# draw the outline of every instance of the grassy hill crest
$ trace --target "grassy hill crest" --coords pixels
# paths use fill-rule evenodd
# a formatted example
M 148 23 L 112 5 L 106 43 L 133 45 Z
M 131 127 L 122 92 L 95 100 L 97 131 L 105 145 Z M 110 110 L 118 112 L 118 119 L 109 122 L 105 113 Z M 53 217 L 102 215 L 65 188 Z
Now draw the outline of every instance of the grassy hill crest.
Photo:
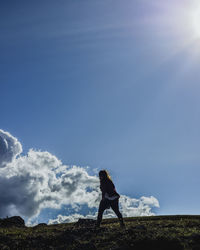
M 120 228 L 119 224 L 117 219 L 104 219 L 100 228 L 96 230 L 93 224 L 75 223 L 70 223 L 51 225 L 40 224 L 34 227 L 0 227 L 0 249 L 67 249 L 71 250 L 80 249 L 110 249 L 114 250 L 135 249 L 151 249 L 158 250 L 173 249 L 177 250 L 181 249 L 186 250 L 196 250 L 200 249 L 200 216 L 196 215 L 174 215 L 170 216 L 160 216 L 138 217 L 125 218 L 126 228 Z

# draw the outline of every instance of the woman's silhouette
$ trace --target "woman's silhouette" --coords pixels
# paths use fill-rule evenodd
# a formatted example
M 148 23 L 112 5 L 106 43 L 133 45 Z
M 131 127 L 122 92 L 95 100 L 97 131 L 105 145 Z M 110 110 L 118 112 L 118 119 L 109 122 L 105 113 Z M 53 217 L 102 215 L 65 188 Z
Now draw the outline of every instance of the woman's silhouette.
M 115 187 L 111 179 L 111 178 L 106 170 L 101 170 L 99 173 L 100 184 L 100 188 L 102 192 L 102 200 L 100 201 L 98 213 L 97 222 L 96 226 L 99 227 L 101 223 L 104 210 L 111 207 L 117 216 L 120 222 L 120 226 L 122 227 L 126 226 L 125 225 L 123 221 L 122 215 L 119 210 L 119 199 L 120 195 L 116 192 Z

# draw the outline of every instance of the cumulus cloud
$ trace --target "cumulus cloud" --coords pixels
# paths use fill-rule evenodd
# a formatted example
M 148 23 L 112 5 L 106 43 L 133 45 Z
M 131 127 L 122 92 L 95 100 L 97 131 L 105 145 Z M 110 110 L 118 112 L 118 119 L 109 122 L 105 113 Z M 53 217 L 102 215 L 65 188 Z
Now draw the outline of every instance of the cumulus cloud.
M 22 151 L 22 147 L 20 143 L 17 139 L 7 132 L 0 130 L 0 198 L 1 202 L 0 211 L 0 217 L 19 215 L 30 219 L 38 216 L 44 208 L 60 209 L 62 205 L 70 205 L 75 211 L 80 210 L 83 205 L 88 206 L 88 212 L 92 208 L 97 210 L 100 199 L 99 181 L 97 176 L 89 175 L 86 168 L 75 166 L 70 167 L 64 164 L 55 156 L 47 152 L 43 152 L 30 149 L 27 155 L 21 155 Z M 157 199 L 153 197 L 142 197 L 139 199 L 135 199 L 122 195 L 120 199 L 120 207 L 124 216 L 152 215 L 151 208 L 160 206 Z M 60 215 L 54 220 L 49 219 L 49 223 L 54 223 L 74 221 L 80 218 L 84 218 L 82 214 L 74 213 L 68 216 Z M 111 210 L 107 210 L 104 217 L 113 217 L 115 216 Z M 92 214 L 88 214 L 86 218 L 96 218 L 97 214 L 95 212 Z
M 4 131 L 0 129 L 0 167 L 5 167 L 7 163 L 12 162 L 21 152 L 22 154 L 22 147 L 19 141 L 9 133 Z
M 159 207 L 159 203 L 157 199 L 153 196 L 149 197 L 142 197 L 138 199 L 131 198 L 125 195 L 121 195 L 119 202 L 119 206 L 123 217 L 147 216 L 154 215 L 156 215 L 150 210 L 154 207 Z M 79 218 L 92 219 L 96 219 L 97 217 L 97 210 L 95 213 L 84 216 L 81 214 L 75 213 L 68 216 L 58 215 L 56 219 L 50 219 L 48 223 L 51 224 L 56 224 L 63 223 L 74 222 L 78 221 Z M 116 216 L 112 210 L 113 209 L 106 209 L 104 213 L 103 218 L 116 218 Z
M 70 204 L 72 205 L 76 203 L 81 204 L 87 203 L 89 207 L 95 207 L 99 196 L 98 187 L 98 179 L 94 176 L 89 176 L 85 169 L 80 167 L 74 166 L 71 167 L 65 166 L 54 156 L 47 152 L 42 152 L 30 150 L 26 156 L 19 157 L 0 170 L 0 191 L 1 189 L 0 197 L 1 203 L 0 212 L 0 216 L 13 215 L 14 212 L 27 217 L 32 217 L 38 215 L 43 208 L 60 208 L 62 204 Z
M 96 219 L 97 215 L 97 213 L 93 215 L 89 215 L 91 214 L 85 216 L 81 214 L 75 213 L 68 216 L 60 215 L 58 215 L 56 219 L 50 219 L 48 223 L 49 224 L 56 224 L 65 223 L 74 222 L 78 221 L 80 218 L 84 219 L 82 218 L 89 219 Z

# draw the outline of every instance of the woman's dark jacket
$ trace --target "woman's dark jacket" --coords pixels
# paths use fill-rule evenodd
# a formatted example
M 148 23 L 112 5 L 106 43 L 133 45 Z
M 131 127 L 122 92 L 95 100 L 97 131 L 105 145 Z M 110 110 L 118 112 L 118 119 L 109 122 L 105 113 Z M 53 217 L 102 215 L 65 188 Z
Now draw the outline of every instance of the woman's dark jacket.
M 108 196 L 112 197 L 113 196 L 117 196 L 121 197 L 120 196 L 116 191 L 115 187 L 113 183 L 110 179 L 102 179 L 104 180 L 100 181 L 100 188 L 102 192 L 102 198 L 104 198 L 106 192 L 108 195 Z

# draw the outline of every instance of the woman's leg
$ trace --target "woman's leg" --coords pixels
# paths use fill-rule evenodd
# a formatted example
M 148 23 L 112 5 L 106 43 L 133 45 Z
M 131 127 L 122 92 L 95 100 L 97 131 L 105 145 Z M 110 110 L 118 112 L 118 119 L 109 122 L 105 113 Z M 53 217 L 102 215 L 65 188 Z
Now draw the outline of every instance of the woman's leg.
M 124 226 L 123 218 L 122 215 L 119 210 L 119 199 L 116 199 L 110 202 L 111 207 L 117 216 L 120 222 L 120 225 L 123 226 Z
M 97 227 L 99 227 L 101 223 L 102 219 L 103 213 L 107 206 L 107 202 L 105 198 L 103 201 L 102 199 L 99 205 L 98 213 L 97 222 Z

